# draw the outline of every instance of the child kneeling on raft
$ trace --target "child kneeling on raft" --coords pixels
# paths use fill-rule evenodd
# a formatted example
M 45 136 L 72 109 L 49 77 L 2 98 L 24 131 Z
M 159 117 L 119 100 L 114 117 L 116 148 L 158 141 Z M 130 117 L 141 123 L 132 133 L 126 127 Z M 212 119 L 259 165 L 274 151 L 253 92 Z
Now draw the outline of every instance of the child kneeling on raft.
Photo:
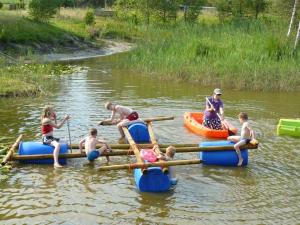
M 256 139 L 255 138 L 255 133 L 252 128 L 248 121 L 248 117 L 247 113 L 241 112 L 238 116 L 239 120 L 242 125 L 241 132 L 241 136 L 229 136 L 228 139 L 229 140 L 236 143 L 234 146 L 235 149 L 238 156 L 238 162 L 237 166 L 241 166 L 243 162 L 243 160 L 240 149 L 241 146 L 251 143 L 252 144 L 256 144 L 258 143 Z
M 122 128 L 138 122 L 144 123 L 139 117 L 138 113 L 132 109 L 118 104 L 115 104 L 111 102 L 107 102 L 106 101 L 105 106 L 106 109 L 111 111 L 111 115 L 110 118 L 103 121 L 99 121 L 98 124 L 101 125 L 106 122 L 110 122 L 113 124 L 117 124 L 118 129 L 120 133 L 121 137 L 119 138 L 119 142 L 123 142 L 125 139 L 125 135 Z M 115 119 L 115 118 L 118 113 L 119 118 Z
M 79 146 L 80 152 L 83 152 L 83 143 L 85 146 L 85 151 L 87 158 L 90 162 L 92 162 L 100 156 L 101 156 L 102 153 L 110 152 L 111 150 L 111 149 L 107 143 L 104 140 L 100 139 L 97 138 L 97 129 L 93 128 L 92 127 L 89 131 L 89 135 L 85 138 L 80 141 Z M 101 148 L 97 149 L 97 144 L 103 144 L 103 146 Z M 109 156 L 106 156 L 107 162 L 109 162 L 110 161 Z

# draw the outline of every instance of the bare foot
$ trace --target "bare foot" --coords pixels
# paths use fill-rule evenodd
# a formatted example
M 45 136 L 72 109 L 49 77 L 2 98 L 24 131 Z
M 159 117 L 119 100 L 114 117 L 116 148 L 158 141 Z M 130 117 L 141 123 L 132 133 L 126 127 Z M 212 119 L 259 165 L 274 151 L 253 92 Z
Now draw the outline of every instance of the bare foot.
M 63 166 L 58 163 L 55 163 L 54 166 L 54 168 L 62 168 Z
M 250 144 L 255 145 L 259 144 L 257 143 L 259 142 L 255 139 L 252 139 L 250 142 Z
M 241 165 L 242 167 L 243 159 L 239 159 L 239 161 L 237 165 L 238 166 L 240 167 Z

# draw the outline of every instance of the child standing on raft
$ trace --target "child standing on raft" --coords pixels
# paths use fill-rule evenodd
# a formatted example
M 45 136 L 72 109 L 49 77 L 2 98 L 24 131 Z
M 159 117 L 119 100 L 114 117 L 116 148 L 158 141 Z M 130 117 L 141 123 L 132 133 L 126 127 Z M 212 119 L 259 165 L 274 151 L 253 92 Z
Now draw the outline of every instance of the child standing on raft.
M 54 106 L 48 105 L 44 107 L 41 117 L 41 124 L 42 140 L 43 144 L 50 145 L 55 147 L 53 153 L 54 163 L 54 167 L 63 167 L 59 164 L 58 160 L 59 150 L 60 152 L 60 147 L 59 138 L 54 138 L 53 135 L 53 128 L 54 128 L 58 129 L 62 127 L 65 122 L 70 118 L 69 115 L 65 115 L 64 119 L 58 124 L 57 123 L 55 111 L 54 111 L 53 107 Z
M 252 128 L 248 121 L 248 117 L 247 113 L 241 112 L 238 116 L 239 120 L 242 125 L 241 132 L 241 136 L 229 136 L 228 139 L 229 140 L 236 143 L 234 146 L 235 149 L 239 160 L 237 166 L 241 166 L 243 162 L 243 159 L 241 155 L 240 147 L 246 144 L 252 143 L 250 144 L 256 144 L 257 142 L 257 140 L 255 140 L 255 133 Z
M 83 152 L 83 144 L 85 144 L 85 152 L 88 159 L 91 163 L 93 161 L 100 156 L 103 152 L 107 152 L 111 151 L 111 150 L 108 144 L 103 140 L 97 138 L 97 129 L 93 128 L 91 128 L 88 136 L 80 141 L 79 146 L 80 152 Z M 97 144 L 103 144 L 103 146 L 99 149 L 97 149 Z M 106 156 L 107 162 L 109 162 L 109 156 Z
M 119 141 L 122 141 L 125 137 L 125 135 L 122 129 L 122 127 L 128 126 L 134 123 L 139 122 L 143 122 L 139 117 L 138 113 L 130 108 L 121 105 L 110 103 L 112 102 L 106 102 L 105 104 L 105 108 L 108 110 L 112 111 L 111 116 L 109 119 L 102 121 L 101 121 L 97 124 L 102 125 L 104 121 L 105 122 L 112 122 L 113 124 L 117 124 L 118 129 L 121 135 Z M 116 114 L 119 114 L 119 119 L 115 119 Z

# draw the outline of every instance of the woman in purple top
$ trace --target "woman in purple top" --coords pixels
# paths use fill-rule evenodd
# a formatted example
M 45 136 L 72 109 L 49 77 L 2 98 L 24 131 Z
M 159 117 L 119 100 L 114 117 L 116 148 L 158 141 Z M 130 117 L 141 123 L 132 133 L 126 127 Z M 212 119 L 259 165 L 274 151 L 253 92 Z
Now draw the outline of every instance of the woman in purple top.
M 220 89 L 218 89 L 218 88 L 214 90 L 213 95 L 206 100 L 206 108 L 204 114 L 204 116 L 203 125 L 211 129 L 217 130 L 221 130 L 223 129 L 221 120 L 223 120 L 224 116 L 223 101 L 222 103 L 221 97 L 222 93 Z

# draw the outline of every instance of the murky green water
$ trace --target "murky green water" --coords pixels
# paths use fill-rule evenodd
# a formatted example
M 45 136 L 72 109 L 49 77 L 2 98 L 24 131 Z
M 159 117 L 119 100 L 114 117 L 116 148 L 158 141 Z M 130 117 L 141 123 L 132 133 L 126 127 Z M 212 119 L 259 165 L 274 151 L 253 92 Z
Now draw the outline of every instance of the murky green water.
M 70 160 L 66 168 L 59 170 L 53 170 L 52 166 L 16 164 L 9 174 L 9 178 L 1 183 L 0 200 L 0 220 L 1 224 L 122 224 L 279 224 L 299 224 L 300 218 L 300 139 L 276 136 L 276 124 L 280 118 L 300 118 L 300 93 L 279 93 L 241 92 L 223 88 L 226 116 L 234 125 L 239 126 L 236 116 L 240 111 L 248 112 L 261 143 L 259 149 L 250 151 L 250 162 L 248 167 L 242 168 L 211 167 L 199 165 L 175 167 L 179 181 L 175 189 L 167 193 L 159 194 L 141 193 L 137 191 L 134 182 L 132 172 L 122 171 L 98 172 L 97 168 L 105 163 L 105 159 L 97 161 L 94 167 L 87 166 L 85 158 Z M 202 110 L 204 106 L 204 97 L 210 94 L 214 87 L 206 88 L 196 85 L 192 86 L 186 83 L 176 83 L 160 81 L 117 69 L 114 62 L 120 58 L 115 57 L 92 59 L 77 63 L 87 67 L 86 71 L 63 78 L 51 96 L 34 99 L 0 99 L 1 142 L 13 142 L 19 133 L 24 133 L 24 140 L 40 140 L 39 118 L 42 107 L 49 102 L 54 104 L 61 118 L 65 112 L 72 116 L 71 127 L 72 143 L 77 143 L 98 120 L 108 117 L 110 112 L 104 110 L 103 105 L 105 101 L 111 100 L 137 109 L 143 118 L 158 116 L 177 116 L 174 121 L 155 122 L 154 127 L 160 143 L 197 143 L 205 139 L 191 133 L 184 128 L 182 116 L 184 112 Z M 116 142 L 119 133 L 115 127 L 97 127 L 101 135 L 111 142 Z M 67 125 L 56 131 L 56 135 L 68 140 Z M 197 158 L 197 153 L 175 155 L 177 159 L 186 159 Z M 125 163 L 131 159 L 126 157 L 112 158 L 113 163 Z

